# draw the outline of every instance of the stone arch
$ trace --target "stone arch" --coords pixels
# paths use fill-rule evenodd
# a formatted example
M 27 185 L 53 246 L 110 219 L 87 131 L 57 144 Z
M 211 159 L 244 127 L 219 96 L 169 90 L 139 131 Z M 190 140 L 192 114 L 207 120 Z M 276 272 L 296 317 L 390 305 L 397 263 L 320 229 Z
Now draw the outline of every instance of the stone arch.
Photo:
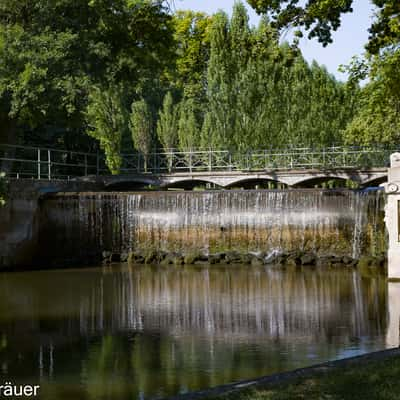
M 311 188 L 322 183 L 334 180 L 343 183 L 343 187 L 345 187 L 345 185 L 346 181 L 350 181 L 356 183 L 358 185 L 359 181 L 355 179 L 352 179 L 353 177 L 346 175 L 320 175 L 314 176 L 316 175 L 310 176 L 304 179 L 298 181 L 291 185 L 296 188 Z
M 105 183 L 105 191 L 122 191 L 137 190 L 141 190 L 146 188 L 157 183 L 150 179 L 142 178 L 139 177 L 135 178 L 126 178 L 111 180 Z
M 224 187 L 228 189 L 238 187 L 242 187 L 245 189 L 256 189 L 256 186 L 260 186 L 264 188 L 269 188 L 265 186 L 269 186 L 271 184 L 275 186 L 281 185 L 285 187 L 289 186 L 284 182 L 280 181 L 277 179 L 266 177 L 245 177 L 247 178 L 240 179 L 230 183 Z M 274 187 L 269 187 L 272 188 Z
M 383 174 L 379 176 L 375 176 L 363 181 L 362 184 L 363 187 L 371 186 L 376 187 L 381 185 L 382 184 L 387 182 L 388 180 L 388 176 L 387 174 Z
M 163 183 L 161 184 L 161 188 L 164 189 L 171 189 L 175 188 L 176 189 L 193 190 L 195 187 L 200 186 L 211 186 L 221 188 L 223 187 L 219 184 L 211 180 L 200 178 L 196 179 L 194 178 L 192 179 L 181 179 Z

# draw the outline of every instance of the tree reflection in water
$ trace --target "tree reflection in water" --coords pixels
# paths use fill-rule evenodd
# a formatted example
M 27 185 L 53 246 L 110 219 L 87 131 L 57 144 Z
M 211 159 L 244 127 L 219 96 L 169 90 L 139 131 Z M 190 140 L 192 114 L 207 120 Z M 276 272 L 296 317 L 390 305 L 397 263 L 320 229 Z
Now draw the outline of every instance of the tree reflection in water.
M 173 267 L 134 266 L 128 267 L 16 273 L 0 275 L 0 332 L 1 378 L 30 383 L 41 382 L 42 398 L 119 399 L 168 395 L 248 378 L 384 348 L 388 325 L 387 284 L 383 276 L 363 277 L 354 270 L 286 270 L 261 267 Z

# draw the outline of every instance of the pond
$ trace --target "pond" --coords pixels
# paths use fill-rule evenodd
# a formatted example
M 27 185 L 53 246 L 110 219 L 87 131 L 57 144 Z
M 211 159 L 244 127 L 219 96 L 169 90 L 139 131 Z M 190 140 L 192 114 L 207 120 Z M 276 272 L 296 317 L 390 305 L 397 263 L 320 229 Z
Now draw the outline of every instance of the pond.
M 399 330 L 398 317 L 389 312 L 394 291 L 384 276 L 365 276 L 352 269 L 279 268 L 271 266 L 253 267 L 247 265 L 179 266 L 114 265 L 106 267 L 11 273 L 0 274 L 0 381 L 27 384 L 40 384 L 41 399 L 149 399 L 163 397 L 296 368 L 382 349 L 398 345 Z

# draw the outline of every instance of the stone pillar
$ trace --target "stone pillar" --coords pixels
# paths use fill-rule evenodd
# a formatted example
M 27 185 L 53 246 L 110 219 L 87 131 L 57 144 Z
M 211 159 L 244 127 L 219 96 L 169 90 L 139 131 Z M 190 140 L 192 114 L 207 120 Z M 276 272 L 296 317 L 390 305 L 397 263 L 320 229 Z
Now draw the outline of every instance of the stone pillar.
M 388 182 L 385 186 L 385 191 L 387 195 L 387 199 L 385 211 L 385 219 L 386 225 L 389 235 L 388 262 L 388 279 L 400 279 L 400 216 L 399 212 L 400 208 L 400 153 L 393 153 L 390 158 L 391 164 L 388 173 Z
M 386 336 L 386 347 L 399 347 L 400 343 L 400 282 L 388 282 L 388 314 L 389 318 Z

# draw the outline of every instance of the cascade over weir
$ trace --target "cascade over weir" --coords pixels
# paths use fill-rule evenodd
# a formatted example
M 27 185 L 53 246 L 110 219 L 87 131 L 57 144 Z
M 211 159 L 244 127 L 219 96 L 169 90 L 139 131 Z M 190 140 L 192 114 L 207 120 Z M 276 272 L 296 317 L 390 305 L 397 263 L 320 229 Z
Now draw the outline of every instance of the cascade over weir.
M 42 225 L 40 229 L 41 258 L 62 261 L 71 259 L 88 260 L 100 257 L 103 250 L 117 253 L 155 250 L 170 253 L 186 254 L 195 252 L 209 254 L 232 251 L 261 254 L 266 257 L 274 252 L 306 251 L 321 255 L 334 255 L 358 258 L 363 255 L 372 255 L 385 250 L 384 197 L 382 192 L 369 192 L 346 190 L 297 190 L 210 191 L 180 192 L 173 191 L 124 193 L 60 193 L 43 200 L 41 206 Z

